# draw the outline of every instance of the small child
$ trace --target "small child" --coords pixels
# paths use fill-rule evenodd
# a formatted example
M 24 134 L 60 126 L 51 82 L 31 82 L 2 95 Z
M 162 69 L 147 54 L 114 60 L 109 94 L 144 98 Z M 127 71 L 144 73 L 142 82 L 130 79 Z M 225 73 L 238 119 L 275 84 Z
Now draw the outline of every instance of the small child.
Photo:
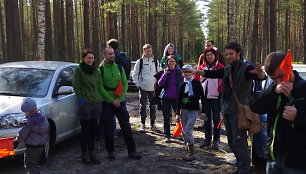
M 28 172 L 29 173 L 38 174 L 40 173 L 39 168 L 39 163 L 41 154 L 45 145 L 47 136 L 48 136 L 49 124 L 47 118 L 39 113 L 37 110 L 37 106 L 35 101 L 30 98 L 25 98 L 22 103 L 21 105 L 21 109 L 25 114 L 27 119 L 26 123 L 19 132 L 18 138 L 17 138 L 19 142 L 24 142 L 26 147 L 24 162 L 26 168 Z
M 195 158 L 194 153 L 195 155 L 194 145 L 193 130 L 195 123 L 197 117 L 200 109 L 199 104 L 199 99 L 201 99 L 202 107 L 201 114 L 200 112 L 200 117 L 205 117 L 204 106 L 204 93 L 200 81 L 196 80 L 193 79 L 193 75 L 191 73 L 183 72 L 184 79 L 184 83 L 180 85 L 178 101 L 178 109 L 176 113 L 176 116 L 177 122 L 181 121 L 182 125 L 184 140 L 186 145 L 187 153 L 185 160 L 188 161 L 194 160 Z M 193 70 L 193 67 L 190 65 L 184 65 L 181 70 Z

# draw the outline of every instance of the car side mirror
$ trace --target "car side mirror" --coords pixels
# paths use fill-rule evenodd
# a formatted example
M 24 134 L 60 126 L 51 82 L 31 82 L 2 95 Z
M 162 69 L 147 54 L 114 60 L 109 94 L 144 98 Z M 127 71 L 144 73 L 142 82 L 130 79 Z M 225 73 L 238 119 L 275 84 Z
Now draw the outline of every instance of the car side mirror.
M 61 86 L 58 90 L 57 95 L 67 95 L 75 93 L 74 92 L 73 87 L 69 86 Z

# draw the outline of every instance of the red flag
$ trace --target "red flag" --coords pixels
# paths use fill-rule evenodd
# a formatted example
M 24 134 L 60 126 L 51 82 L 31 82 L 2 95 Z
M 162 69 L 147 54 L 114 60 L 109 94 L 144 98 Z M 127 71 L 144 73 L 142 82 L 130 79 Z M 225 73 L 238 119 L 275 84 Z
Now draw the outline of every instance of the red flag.
M 173 131 L 173 137 L 176 137 L 182 135 L 182 126 L 180 122 L 178 122 L 177 121 L 176 126 Z
M 0 139 L 0 158 L 7 156 L 13 155 L 15 154 L 14 149 L 13 140 L 14 142 L 14 137 L 8 137 L 10 138 L 6 138 Z
M 217 126 L 217 127 L 219 130 L 223 121 L 223 119 L 221 119 Z
M 285 58 L 282 62 L 280 66 L 280 68 L 284 73 L 284 81 L 287 82 L 288 82 L 291 76 L 292 68 L 292 55 L 289 49 L 288 52 Z
M 123 88 L 122 82 L 120 81 L 119 81 L 114 93 L 116 94 L 114 95 L 118 98 L 120 98 L 122 94 Z

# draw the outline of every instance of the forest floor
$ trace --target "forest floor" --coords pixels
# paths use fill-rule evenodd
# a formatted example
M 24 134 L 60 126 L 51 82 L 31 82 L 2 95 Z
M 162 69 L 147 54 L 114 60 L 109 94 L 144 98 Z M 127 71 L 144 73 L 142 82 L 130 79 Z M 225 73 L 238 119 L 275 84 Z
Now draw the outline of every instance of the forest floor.
M 96 154 L 100 158 L 102 163 L 99 165 L 93 165 L 85 166 L 81 161 L 81 153 L 79 143 L 79 136 L 74 137 L 53 147 L 47 161 L 41 165 L 41 173 L 46 174 L 84 174 L 82 173 L 92 174 L 96 173 L 103 174 L 185 174 L 230 174 L 236 171 L 236 167 L 227 163 L 235 159 L 227 144 L 224 127 L 222 125 L 220 150 L 204 149 L 198 148 L 203 141 L 204 133 L 198 129 L 203 123 L 202 119 L 197 120 L 194 132 L 196 151 L 196 160 L 189 162 L 184 161 L 183 158 L 185 156 L 184 143 L 180 138 L 171 139 L 172 143 L 166 143 L 162 133 L 163 127 L 162 111 L 157 111 L 157 116 L 156 125 L 160 131 L 158 133 L 150 131 L 143 133 L 139 131 L 140 126 L 138 109 L 139 105 L 137 92 L 127 92 L 127 107 L 130 114 L 130 120 L 133 131 L 133 135 L 137 146 L 137 150 L 144 156 L 141 160 L 135 160 L 127 158 L 127 153 L 125 144 L 120 134 L 115 140 L 116 160 L 110 161 L 106 159 L 107 151 L 103 148 Z M 0 160 L 0 174 L 4 173 L 13 174 L 25 173 L 23 165 L 22 157 L 16 157 L 13 159 Z M 264 174 L 264 166 L 257 168 L 252 167 L 252 174 Z M 149 118 L 147 118 L 147 125 L 149 125 Z M 170 129 L 173 130 L 174 126 L 173 124 Z

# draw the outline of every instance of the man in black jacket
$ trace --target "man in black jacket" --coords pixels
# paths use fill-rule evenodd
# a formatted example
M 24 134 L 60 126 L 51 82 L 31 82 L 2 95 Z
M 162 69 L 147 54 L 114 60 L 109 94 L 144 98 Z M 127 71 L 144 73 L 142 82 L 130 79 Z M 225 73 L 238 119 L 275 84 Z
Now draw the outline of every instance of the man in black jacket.
M 268 117 L 268 161 L 266 169 L 267 174 L 283 174 L 281 173 L 290 174 L 306 174 L 306 92 L 306 81 L 300 77 L 297 71 L 293 70 L 290 77 L 289 82 L 284 82 L 284 72 L 279 68 L 286 55 L 281 52 L 272 52 L 267 57 L 264 64 L 265 70 L 274 83 L 261 93 L 254 95 L 251 99 L 250 106 L 253 111 L 262 114 L 267 113 Z
M 238 113 L 237 104 L 234 97 L 233 92 L 234 90 L 237 95 L 240 103 L 247 105 L 249 104 L 249 96 L 251 91 L 252 85 L 252 80 L 261 80 L 265 79 L 265 74 L 260 68 L 260 66 L 254 67 L 254 65 L 242 58 L 242 49 L 239 43 L 235 42 L 231 42 L 225 46 L 226 59 L 230 63 L 225 67 L 221 69 L 213 70 L 197 70 L 193 72 L 205 77 L 210 78 L 223 78 L 223 90 L 221 100 L 221 110 L 224 114 L 223 116 L 228 140 L 228 144 L 235 156 L 237 160 L 237 174 L 247 174 L 251 173 L 250 164 L 250 158 L 248 149 L 247 136 L 247 131 L 238 129 Z M 233 90 L 230 84 L 229 76 L 232 76 Z

